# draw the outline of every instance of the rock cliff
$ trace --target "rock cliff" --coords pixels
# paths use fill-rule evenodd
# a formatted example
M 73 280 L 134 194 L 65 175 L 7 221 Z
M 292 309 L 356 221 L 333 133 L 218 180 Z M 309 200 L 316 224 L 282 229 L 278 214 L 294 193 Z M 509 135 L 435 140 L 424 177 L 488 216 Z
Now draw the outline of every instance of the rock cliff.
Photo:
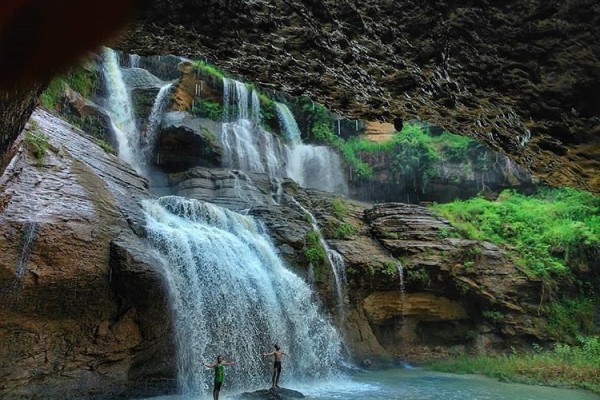
M 226 69 L 269 87 L 274 87 L 295 95 L 305 94 L 345 114 L 370 119 L 416 118 L 438 124 L 452 131 L 468 134 L 501 150 L 551 184 L 577 186 L 598 192 L 600 186 L 598 151 L 600 136 L 600 110 L 596 95 L 600 82 L 600 46 L 595 38 L 600 34 L 600 10 L 594 0 L 543 1 L 539 0 L 513 0 L 499 4 L 488 1 L 433 2 L 417 0 L 398 2 L 383 0 L 365 2 L 324 0 L 276 1 L 211 0 L 174 2 L 155 0 L 140 10 L 139 22 L 131 27 L 119 47 L 140 54 L 182 54 L 191 57 L 207 57 Z
M 24 131 L 25 141 L 0 180 L 0 246 L 3 250 L 0 255 L 0 360 L 0 396 L 4 398 L 29 398 L 34 395 L 54 398 L 121 395 L 151 395 L 158 386 L 163 394 L 174 378 L 173 347 L 167 297 L 159 269 L 160 261 L 152 257 L 138 235 L 144 232 L 144 218 L 138 202 L 148 196 L 146 182 L 115 157 L 107 154 L 80 131 L 44 111 L 37 111 Z M 38 138 L 38 146 L 48 146 L 35 156 L 33 136 Z

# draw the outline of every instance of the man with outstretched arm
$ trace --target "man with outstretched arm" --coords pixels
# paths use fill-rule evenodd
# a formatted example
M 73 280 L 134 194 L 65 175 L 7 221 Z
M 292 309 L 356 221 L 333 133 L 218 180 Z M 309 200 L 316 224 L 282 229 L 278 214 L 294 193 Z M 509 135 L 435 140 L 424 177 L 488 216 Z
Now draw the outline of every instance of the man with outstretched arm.
M 224 365 L 232 365 L 236 363 L 232 361 L 223 361 L 222 357 L 223 356 L 219 355 L 215 364 L 203 364 L 206 368 L 213 369 L 215 373 L 214 377 L 213 400 L 219 400 L 219 394 L 221 387 L 223 383 L 224 375 Z
M 281 372 L 281 363 L 283 355 L 287 355 L 285 352 L 281 351 L 279 346 L 276 343 L 274 346 L 274 351 L 267 353 L 263 353 L 262 356 L 274 356 L 273 372 L 272 383 L 272 389 L 279 388 L 278 383 Z

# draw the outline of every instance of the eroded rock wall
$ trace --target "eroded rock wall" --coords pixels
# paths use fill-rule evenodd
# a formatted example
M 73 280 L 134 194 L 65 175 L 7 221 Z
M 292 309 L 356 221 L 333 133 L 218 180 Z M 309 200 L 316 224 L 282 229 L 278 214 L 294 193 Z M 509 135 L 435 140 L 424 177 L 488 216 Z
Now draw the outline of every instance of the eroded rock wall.
M 180 54 L 192 57 L 207 57 L 226 69 L 269 87 L 275 87 L 295 95 L 305 94 L 347 115 L 372 119 L 415 118 L 440 125 L 452 131 L 468 134 L 501 150 L 551 184 L 577 186 L 598 192 L 600 163 L 597 156 L 600 131 L 600 105 L 595 94 L 600 86 L 599 64 L 600 8 L 594 0 L 545 1 L 541 0 L 511 0 L 500 4 L 485 0 L 436 2 L 416 0 L 398 2 L 385 0 L 363 2 L 347 0 L 273 1 L 216 0 L 175 2 L 155 0 L 141 10 L 139 22 L 131 28 L 120 45 L 121 49 L 140 54 Z
M 166 293 L 159 270 L 160 262 L 150 255 L 139 235 L 143 235 L 144 218 L 138 201 L 149 197 L 146 182 L 113 156 L 106 154 L 80 131 L 46 112 L 37 110 L 23 134 L 48 137 L 48 145 L 43 157 L 34 157 L 29 137 L 13 159 L 0 181 L 0 248 L 0 360 L 0 396 L 4 398 L 30 398 L 34 396 L 55 398 L 97 396 L 141 396 L 153 394 L 158 386 L 161 393 L 173 386 L 174 368 L 170 315 Z

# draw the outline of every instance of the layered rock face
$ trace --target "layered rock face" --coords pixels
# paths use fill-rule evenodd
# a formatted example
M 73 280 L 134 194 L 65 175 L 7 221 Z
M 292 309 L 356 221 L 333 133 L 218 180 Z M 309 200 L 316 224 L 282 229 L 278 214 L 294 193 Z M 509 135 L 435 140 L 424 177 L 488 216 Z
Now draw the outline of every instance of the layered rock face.
M 600 10 L 593 0 L 575 0 L 552 2 L 537 0 L 504 2 L 500 5 L 486 1 L 471 2 L 385 1 L 356 2 L 327 0 L 309 1 L 193 1 L 172 2 L 155 0 L 141 11 L 139 22 L 131 28 L 120 45 L 125 50 L 140 54 L 183 54 L 193 57 L 208 57 L 223 67 L 269 87 L 276 87 L 292 94 L 305 94 L 346 114 L 369 119 L 384 117 L 416 118 L 438 124 L 452 131 L 468 134 L 499 149 L 549 183 L 600 190 L 598 148 L 600 129 L 600 109 L 596 94 L 600 85 L 598 43 Z
M 245 210 L 262 221 L 291 269 L 311 282 L 343 335 L 347 351 L 352 360 L 380 365 L 390 364 L 395 357 L 417 361 L 446 356 L 453 353 L 503 350 L 511 346 L 526 346 L 532 341 L 543 342 L 551 339 L 544 332 L 547 320 L 537 312 L 543 294 L 541 280 L 529 277 L 514 265 L 502 250 L 489 243 L 452 238 L 453 227 L 424 207 L 397 203 L 391 203 L 372 206 L 342 199 L 326 192 L 302 189 L 292 181 L 283 181 L 279 191 L 264 174 L 241 174 L 230 171 L 197 167 L 184 173 L 169 175 L 174 194 L 211 202 L 237 210 Z M 316 263 L 307 257 L 311 246 L 309 237 L 314 228 L 309 213 L 315 217 L 320 231 L 331 249 L 341 256 L 343 267 L 338 270 L 331 262 L 335 255 Z M 335 209 L 343 204 L 343 213 Z M 342 230 L 342 226 L 352 226 L 350 230 Z
M 158 385 L 163 393 L 173 382 L 174 374 L 172 332 L 167 296 L 160 273 L 160 261 L 152 257 L 138 234 L 143 234 L 144 218 L 138 202 L 148 197 L 146 182 L 114 157 L 106 154 L 80 131 L 45 112 L 37 111 L 23 135 L 48 135 L 48 147 L 43 158 L 36 158 L 28 151 L 33 147 L 28 136 L 23 148 L 14 158 L 0 181 L 1 234 L 0 275 L 0 360 L 0 396 L 8 398 L 29 398 L 34 395 L 53 398 L 126 395 L 149 396 Z

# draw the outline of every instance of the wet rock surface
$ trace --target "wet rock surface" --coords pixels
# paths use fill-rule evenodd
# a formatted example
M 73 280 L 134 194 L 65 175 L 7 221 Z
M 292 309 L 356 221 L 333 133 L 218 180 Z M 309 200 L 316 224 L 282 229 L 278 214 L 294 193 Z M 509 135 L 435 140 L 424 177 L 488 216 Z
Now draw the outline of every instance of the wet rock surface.
M 25 147 L 16 155 L 0 180 L 0 234 L 2 251 L 0 257 L 0 311 L 3 317 L 0 323 L 0 395 L 4 398 L 27 398 L 42 393 L 44 397 L 61 398 L 83 396 L 145 396 L 172 386 L 174 373 L 171 327 L 162 280 L 154 268 L 157 264 L 137 235 L 144 233 L 144 218 L 138 202 L 149 197 L 146 181 L 115 157 L 107 154 L 76 128 L 42 111 L 36 111 L 26 131 L 47 135 L 49 144 L 43 158 L 35 159 Z M 144 282 L 153 292 L 135 290 L 135 282 Z
M 452 131 L 470 135 L 502 151 L 543 179 L 555 185 L 572 185 L 598 191 L 600 116 L 596 94 L 600 80 L 599 10 L 593 0 L 572 0 L 550 3 L 540 0 L 510 1 L 499 4 L 483 1 L 472 3 L 409 1 L 401 3 L 383 0 L 364 2 L 323 0 L 315 1 L 194 1 L 172 2 L 156 0 L 142 9 L 137 24 L 130 29 L 120 46 L 124 50 L 141 54 L 176 54 L 211 59 L 224 68 L 270 88 L 277 88 L 294 95 L 305 94 L 346 114 L 371 119 L 383 117 L 391 122 L 395 117 L 414 118 L 438 124 Z
M 252 392 L 247 392 L 243 393 L 236 397 L 236 399 L 243 400 L 250 400 L 254 399 L 259 400 L 287 400 L 307 398 L 302 393 L 290 389 L 282 388 L 277 388 L 275 389 L 265 389 L 259 390 Z

